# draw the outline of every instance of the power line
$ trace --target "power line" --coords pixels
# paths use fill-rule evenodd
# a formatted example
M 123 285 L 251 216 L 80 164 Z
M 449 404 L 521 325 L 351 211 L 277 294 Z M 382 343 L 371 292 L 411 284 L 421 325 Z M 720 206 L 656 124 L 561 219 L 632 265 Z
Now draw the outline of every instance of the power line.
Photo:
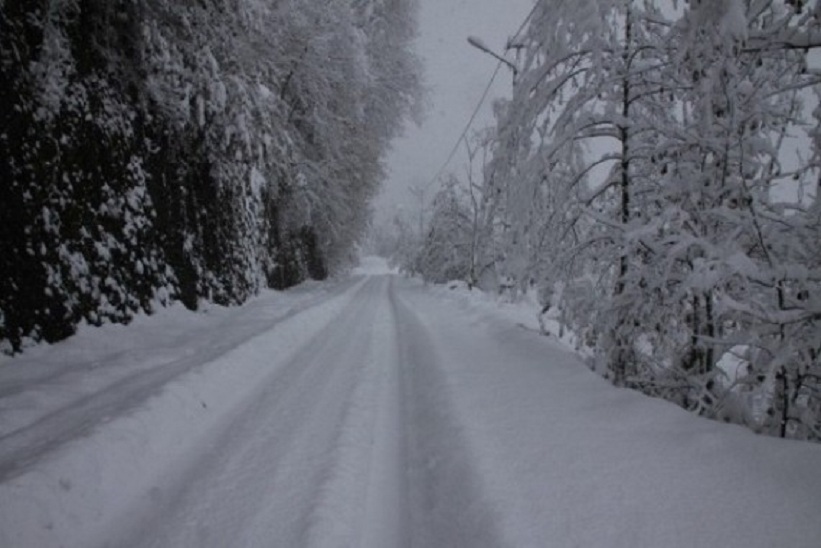
M 426 190 L 437 181 L 443 174 L 454 157 L 466 135 L 484 103 L 495 79 L 504 63 L 499 61 L 479 101 L 474 109 L 470 118 L 459 137 L 452 148 L 446 160 L 436 174 L 428 183 L 425 187 Z
M 496 67 L 489 80 L 482 94 L 461 134 L 453 146 L 446 160 L 439 169 L 434 177 L 424 186 L 425 191 L 437 182 L 455 156 L 462 142 L 465 141 L 467 134 L 481 109 L 501 68 L 507 62 L 504 60 L 499 60 Z M 538 0 L 523 21 L 514 35 L 510 38 L 509 43 L 514 43 L 517 39 L 535 13 L 539 5 Z
M 534 4 L 533 8 L 530 11 L 519 27 L 517 31 L 509 41 L 509 43 L 514 43 L 518 37 L 524 29 L 530 20 L 534 15 L 542 0 L 537 0 Z

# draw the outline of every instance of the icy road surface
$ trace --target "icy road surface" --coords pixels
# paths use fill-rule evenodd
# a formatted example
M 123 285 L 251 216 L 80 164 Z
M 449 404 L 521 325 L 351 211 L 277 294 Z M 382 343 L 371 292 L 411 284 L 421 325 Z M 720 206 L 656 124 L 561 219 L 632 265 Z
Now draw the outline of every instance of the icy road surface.
M 698 419 L 672 405 L 614 388 L 591 373 L 566 349 L 466 299 L 394 275 L 370 275 L 264 296 L 239 309 L 214 309 L 205 315 L 169 310 L 131 325 L 87 329 L 70 341 L 0 362 L 0 545 L 4 547 L 406 547 L 821 547 L 821 446 L 759 437 L 743 429 Z

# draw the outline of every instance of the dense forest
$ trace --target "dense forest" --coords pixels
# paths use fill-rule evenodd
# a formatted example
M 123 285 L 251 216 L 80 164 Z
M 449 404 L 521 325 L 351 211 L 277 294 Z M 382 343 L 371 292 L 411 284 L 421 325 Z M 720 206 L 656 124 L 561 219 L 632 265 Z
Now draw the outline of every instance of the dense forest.
M 369 202 L 384 175 L 381 158 L 406 117 L 415 113 L 420 93 L 420 65 L 411 49 L 416 26 L 416 0 L 181 0 L 1 0 L 0 9 L 0 339 L 3 351 L 18 352 L 30 341 L 56 341 L 72 334 L 79 323 L 128 322 L 134 315 L 178 300 L 193 309 L 203 300 L 224 304 L 239 304 L 263 287 L 284 288 L 310 277 L 320 279 L 348 264 L 368 224 Z
M 513 78 L 513 97 L 495 104 L 497 124 L 467 141 L 472 166 L 467 175 L 450 177 L 425 213 L 426 226 L 420 234 L 414 219 L 397 218 L 397 262 L 435 282 L 458 278 L 487 289 L 537 292 L 544 312 L 576 337 L 578 347 L 589 355 L 591 366 L 617 384 L 670 400 L 707 417 L 740 423 L 782 437 L 821 440 L 821 131 L 821 7 L 818 2 L 775 0 L 644 1 L 640 0 L 539 0 L 521 32 L 511 38 L 506 54 Z

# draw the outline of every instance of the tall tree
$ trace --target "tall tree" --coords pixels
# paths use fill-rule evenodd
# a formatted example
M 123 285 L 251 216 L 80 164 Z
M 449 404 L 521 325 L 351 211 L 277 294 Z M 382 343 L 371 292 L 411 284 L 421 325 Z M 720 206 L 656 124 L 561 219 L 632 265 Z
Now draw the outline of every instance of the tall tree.
M 202 298 L 225 304 L 241 303 L 264 285 L 283 287 L 342 268 L 367 225 L 368 203 L 383 176 L 381 159 L 419 94 L 419 65 L 410 48 L 415 30 L 415 1 L 369 2 L 338 0 L 318 5 L 292 0 L 205 0 L 201 2 L 68 0 L 0 3 L 0 121 L 0 173 L 4 181 L 0 203 L 3 254 L 8 266 L 0 275 L 0 337 L 6 350 L 19 351 L 28 338 L 54 340 L 67 336 L 78 322 L 128 321 L 135 313 L 178 298 L 193 309 Z
M 498 109 L 494 156 L 485 173 L 483 193 L 489 201 L 491 236 L 482 240 L 500 260 L 502 272 L 515 278 L 521 288 L 537 287 L 547 302 L 560 305 L 562 320 L 594 351 L 596 367 L 619 384 L 635 387 L 707 415 L 745 421 L 784 436 L 819 438 L 819 357 L 817 288 L 818 192 L 818 156 L 815 103 L 819 87 L 818 73 L 808 62 L 808 51 L 820 45 L 818 7 L 798 2 L 729 0 L 667 4 L 634 0 L 586 0 L 581 2 L 539 1 L 525 31 L 511 42 L 521 52 L 513 97 Z M 743 417 L 727 415 L 742 400 L 758 402 Z M 726 361 L 743 364 L 730 372 Z

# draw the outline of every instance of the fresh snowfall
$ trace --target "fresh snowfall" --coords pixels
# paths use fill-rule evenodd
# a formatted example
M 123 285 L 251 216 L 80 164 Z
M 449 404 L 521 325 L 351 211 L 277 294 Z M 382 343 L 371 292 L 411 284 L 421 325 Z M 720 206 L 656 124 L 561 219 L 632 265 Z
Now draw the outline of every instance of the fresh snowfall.
M 359 274 L 329 283 L 307 285 L 284 293 L 268 292 L 239 308 L 214 308 L 196 316 L 175 307 L 130 325 L 85 329 L 72 339 L 5 361 L 0 368 L 0 545 L 5 547 L 118 546 L 504 547 L 589 546 L 614 547 L 817 547 L 821 538 L 821 446 L 760 436 L 744 428 L 700 419 L 672 404 L 614 387 L 590 371 L 573 352 L 516 320 L 515 309 L 502 310 L 464 290 L 430 289 L 413 280 L 380 271 L 378 260 L 370 260 Z
M 0 0 L 0 548 L 544 548 L 820 548 L 821 529 L 821 0 L 531 0 L 502 45 L 482 34 L 480 19 L 511 0 Z M 422 115 L 426 104 L 441 122 L 460 109 L 436 101 L 450 95 L 472 114 L 452 146 L 430 152 L 402 175 L 390 152 L 415 132 L 439 148 Z M 476 84 L 434 27 L 459 36 L 459 44 L 488 69 L 489 81 Z M 412 189 L 402 207 L 382 208 L 378 196 L 384 182 L 399 187 Z M 448 67 L 447 82 L 426 82 L 424 67 Z M 504 77 L 508 95 L 487 102 Z M 461 18 L 453 30 L 430 14 Z M 477 128 L 482 107 L 492 118 L 491 127 Z

